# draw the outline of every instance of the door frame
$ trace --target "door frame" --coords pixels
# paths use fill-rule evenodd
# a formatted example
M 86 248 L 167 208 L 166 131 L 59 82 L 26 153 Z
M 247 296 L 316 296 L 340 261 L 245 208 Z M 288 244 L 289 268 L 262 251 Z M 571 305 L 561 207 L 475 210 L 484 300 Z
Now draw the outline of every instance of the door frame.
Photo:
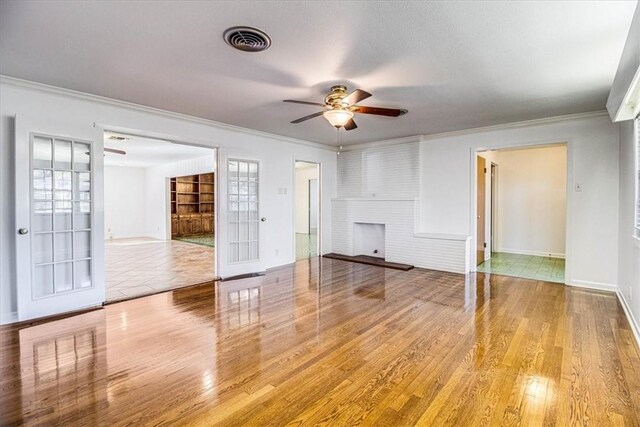
M 491 196 L 490 201 L 491 205 L 490 214 L 490 222 L 491 226 L 490 235 L 490 242 L 489 244 L 490 254 L 494 252 L 496 239 L 497 223 L 497 202 L 498 178 L 497 180 L 498 172 L 498 165 L 494 162 L 490 162 L 490 171 L 491 181 L 490 192 Z
M 475 248 L 476 256 L 476 265 L 478 265 L 485 261 L 486 255 L 486 244 L 487 238 L 486 231 L 486 185 L 487 163 L 487 159 L 479 155 L 479 152 L 476 156 L 476 244 Z M 481 188 L 485 191 L 481 198 L 478 193 L 478 190 L 481 183 L 478 178 L 481 172 L 477 169 L 480 163 L 482 163 L 484 170 L 482 173 L 482 178 L 484 181 Z M 483 242 L 477 242 L 480 236 L 478 235 L 480 230 L 482 230 L 482 236 Z M 478 205 L 481 199 L 483 212 L 479 212 Z M 482 255 L 482 260 L 477 260 L 481 251 Z
M 557 138 L 552 139 L 512 143 L 506 142 L 498 142 L 493 144 L 471 147 L 469 151 L 470 161 L 470 198 L 469 202 L 470 212 L 469 225 L 471 241 L 471 248 L 475 248 L 476 240 L 477 197 L 476 168 L 476 155 L 481 152 L 496 150 L 512 149 L 519 148 L 542 148 L 550 146 L 557 146 L 562 145 L 566 146 L 567 158 L 566 192 L 567 196 L 566 201 L 565 232 L 565 284 L 570 283 L 573 279 L 573 254 L 572 250 L 573 236 L 572 230 L 573 224 L 572 220 L 574 207 L 574 193 L 572 190 L 574 185 L 573 172 L 574 168 L 573 161 L 573 148 L 574 142 L 572 138 Z M 469 261 L 468 271 L 473 272 L 477 272 L 476 255 L 472 249 L 469 254 Z
M 215 151 L 214 173 L 214 184 L 215 188 L 214 201 L 214 272 L 214 279 L 219 279 L 220 273 L 219 239 L 220 197 L 219 184 L 220 180 L 219 173 L 222 155 L 221 154 L 221 147 L 217 144 L 206 141 L 165 134 L 159 132 L 128 128 L 115 125 L 93 123 L 96 130 L 96 138 L 100 137 L 102 142 L 104 139 L 104 132 L 110 132 L 119 133 L 153 139 L 161 140 L 180 145 L 194 146 L 207 149 L 211 149 Z M 168 236 L 171 237 L 171 215 L 169 208 L 168 221 Z M 104 204 L 104 189 L 101 190 L 102 198 L 101 203 Z M 105 262 L 103 257 L 103 264 Z
M 316 181 L 317 193 L 318 194 L 317 209 L 315 210 L 319 211 L 319 182 L 318 178 L 308 180 L 308 204 L 309 208 L 308 211 L 308 234 L 312 234 L 312 220 L 311 222 L 312 215 L 312 211 L 311 207 L 312 205 L 311 201 L 312 189 L 312 181 Z M 316 235 L 319 231 L 318 218 L 318 212 L 316 212 Z
M 296 251 L 297 247 L 296 242 L 296 173 L 296 162 L 302 162 L 316 165 L 318 173 L 318 226 L 316 250 L 319 257 L 322 257 L 322 242 L 323 220 L 323 215 L 322 202 L 323 198 L 322 173 L 322 162 L 307 160 L 293 156 L 292 165 L 293 169 L 292 178 L 292 238 L 293 246 L 292 263 L 296 263 Z

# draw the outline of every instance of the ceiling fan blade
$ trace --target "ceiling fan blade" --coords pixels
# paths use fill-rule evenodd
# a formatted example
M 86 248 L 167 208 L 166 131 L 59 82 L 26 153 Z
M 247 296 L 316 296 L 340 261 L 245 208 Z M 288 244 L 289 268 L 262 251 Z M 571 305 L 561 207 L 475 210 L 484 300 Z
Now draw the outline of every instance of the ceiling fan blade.
M 110 153 L 122 155 L 126 155 L 126 151 L 120 150 L 119 149 L 107 148 L 105 146 L 104 151 L 104 152 L 108 152 Z
M 296 124 L 322 115 L 323 114 L 322 110 L 321 112 L 318 112 L 295 120 L 290 123 Z
M 397 117 L 406 114 L 408 111 L 404 109 L 393 109 L 377 107 L 360 106 L 356 106 L 351 108 L 351 110 L 357 113 L 370 114 L 386 116 L 393 117 Z
M 325 107 L 325 104 L 321 103 L 311 102 L 306 101 L 290 100 L 286 99 L 288 100 L 283 100 L 283 102 L 292 103 L 302 104 L 307 105 L 311 105 Z
M 341 104 L 349 106 L 353 105 L 359 102 L 372 96 L 371 94 L 367 92 L 360 89 L 357 89 L 341 100 Z
M 358 128 L 354 120 L 352 119 L 350 119 L 344 126 L 345 130 L 348 131 Z

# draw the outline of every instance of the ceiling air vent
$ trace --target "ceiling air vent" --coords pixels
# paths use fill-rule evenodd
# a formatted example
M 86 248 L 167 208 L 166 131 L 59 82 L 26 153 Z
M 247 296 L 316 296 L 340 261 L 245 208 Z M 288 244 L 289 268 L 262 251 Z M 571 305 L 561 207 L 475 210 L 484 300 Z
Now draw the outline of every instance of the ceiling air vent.
M 271 39 L 266 33 L 258 29 L 250 27 L 231 27 L 224 32 L 224 38 L 227 44 L 239 50 L 247 52 L 257 52 L 265 50 L 271 45 Z

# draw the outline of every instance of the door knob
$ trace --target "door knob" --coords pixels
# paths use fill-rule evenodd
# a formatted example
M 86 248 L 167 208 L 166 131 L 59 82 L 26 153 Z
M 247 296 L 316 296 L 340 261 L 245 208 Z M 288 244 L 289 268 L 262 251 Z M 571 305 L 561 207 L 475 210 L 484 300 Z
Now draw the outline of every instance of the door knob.
M 21 228 L 18 230 L 18 234 L 23 235 L 29 234 L 28 233 L 28 229 L 26 228 Z
M 266 222 L 266 217 L 262 217 L 261 220 L 261 222 Z

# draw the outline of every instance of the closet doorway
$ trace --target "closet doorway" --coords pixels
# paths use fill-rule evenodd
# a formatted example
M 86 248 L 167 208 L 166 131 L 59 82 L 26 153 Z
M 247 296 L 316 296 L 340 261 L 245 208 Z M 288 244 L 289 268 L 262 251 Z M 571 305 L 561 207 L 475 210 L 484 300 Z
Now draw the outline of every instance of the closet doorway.
M 302 161 L 295 161 L 295 192 L 294 196 L 295 222 L 295 247 L 296 261 L 319 256 L 320 210 L 320 164 Z

